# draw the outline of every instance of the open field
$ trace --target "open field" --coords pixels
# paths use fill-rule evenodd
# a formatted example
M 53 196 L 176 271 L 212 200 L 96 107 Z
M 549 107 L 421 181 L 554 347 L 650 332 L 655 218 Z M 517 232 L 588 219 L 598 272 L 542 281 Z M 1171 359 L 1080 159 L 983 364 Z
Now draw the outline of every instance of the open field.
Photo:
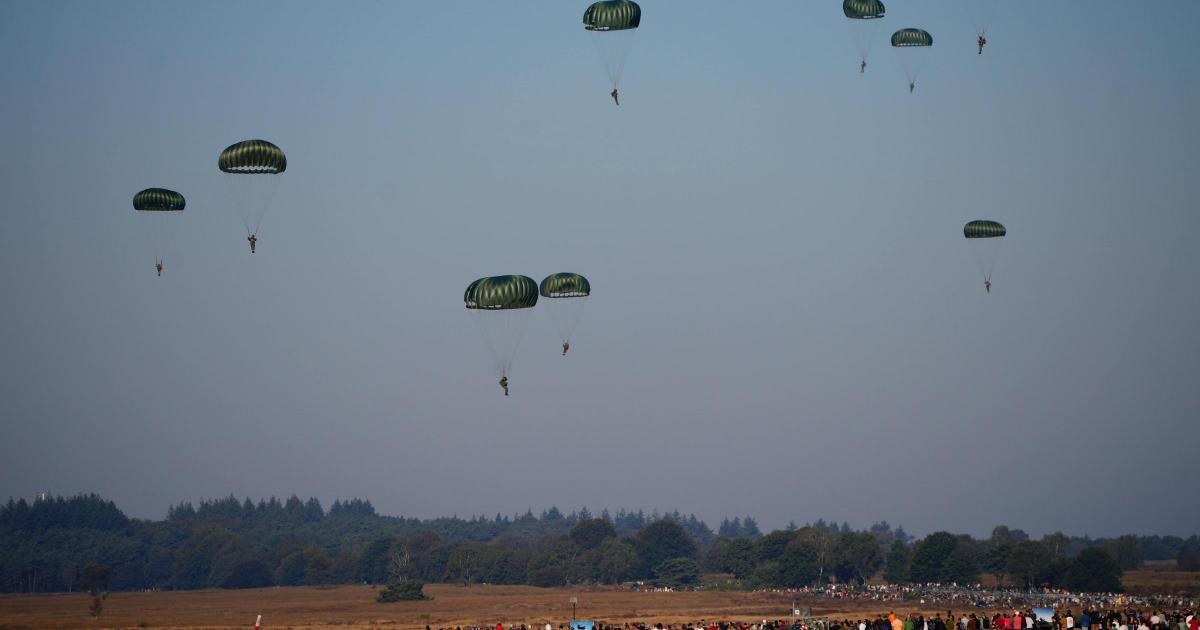
M 256 614 L 262 613 L 265 628 L 323 628 L 331 626 L 416 628 L 463 625 L 528 624 L 563 623 L 571 618 L 570 596 L 579 597 L 578 617 L 611 621 L 694 621 L 700 619 L 754 619 L 787 617 L 793 598 L 785 593 L 715 592 L 634 592 L 617 588 L 549 589 L 518 586 L 474 586 L 428 585 L 424 590 L 433 600 L 379 605 L 374 600 L 378 590 L 365 586 L 267 588 L 235 591 L 213 590 L 142 593 L 114 593 L 105 601 L 102 619 L 96 624 L 88 615 L 89 598 L 84 594 L 0 595 L 0 627 L 75 628 L 144 627 L 195 628 L 251 627 Z M 814 606 L 814 614 L 824 610 Z
M 437 584 L 425 586 L 430 601 L 376 604 L 377 588 L 368 586 L 308 587 L 132 593 L 113 593 L 104 603 L 104 613 L 98 622 L 88 616 L 89 597 L 84 594 L 0 595 L 0 628 L 208 628 L 251 627 L 256 615 L 262 613 L 264 628 L 327 628 L 331 626 L 411 628 L 505 624 L 557 625 L 571 619 L 570 596 L 579 598 L 578 618 L 615 622 L 636 621 L 675 623 L 705 619 L 752 620 L 786 617 L 794 598 L 786 593 L 731 591 L 680 592 L 636 592 L 614 587 L 570 588 L 539 588 L 520 586 L 461 586 Z M 855 616 L 917 609 L 899 602 L 856 602 L 808 596 L 796 599 L 798 606 L 811 606 L 814 614 Z M 1166 583 L 1181 585 L 1200 583 L 1200 573 L 1146 571 L 1126 572 L 1125 580 L 1135 591 Z M 926 612 L 944 610 L 944 606 L 926 606 Z

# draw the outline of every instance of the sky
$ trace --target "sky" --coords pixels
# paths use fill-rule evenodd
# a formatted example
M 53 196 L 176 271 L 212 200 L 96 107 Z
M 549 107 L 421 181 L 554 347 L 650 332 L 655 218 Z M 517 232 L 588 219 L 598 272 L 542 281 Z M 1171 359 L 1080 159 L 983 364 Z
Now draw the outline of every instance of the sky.
M 614 107 L 605 70 L 579 19 L 587 4 L 546 0 L 411 2 L 107 2 L 10 0 L 0 4 L 0 305 L 0 497 L 97 492 L 135 517 L 160 519 L 174 503 L 226 496 L 368 498 L 382 514 L 425 518 L 577 510 L 680 510 L 717 526 L 723 518 L 752 515 L 764 531 L 823 518 L 862 528 L 882 519 L 920 536 L 940 529 L 985 536 L 999 523 L 1037 535 L 1195 534 L 1200 520 L 1200 403 L 1195 181 L 1199 140 L 1198 3 L 1000 1 L 981 56 L 967 12 L 952 0 L 890 2 L 863 73 L 848 24 L 833 0 L 645 1 Z M 533 308 L 503 397 L 486 346 L 461 301 L 466 284 L 485 275 L 583 273 L 594 288 L 566 357 L 543 303 Z M 224 147 L 249 138 L 267 138 L 288 154 L 254 256 L 216 159 Z M 181 191 L 188 207 L 166 230 L 165 274 L 154 275 L 154 230 L 131 207 L 132 194 L 151 186 Z M 973 218 L 1007 225 L 989 294 L 961 227 Z M 887 37 L 912 25 L 934 35 L 913 94 Z

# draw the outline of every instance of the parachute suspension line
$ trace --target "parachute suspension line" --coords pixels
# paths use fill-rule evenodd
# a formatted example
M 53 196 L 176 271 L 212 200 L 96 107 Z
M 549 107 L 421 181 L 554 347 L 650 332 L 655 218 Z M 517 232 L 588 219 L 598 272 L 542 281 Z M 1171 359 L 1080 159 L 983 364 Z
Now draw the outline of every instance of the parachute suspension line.
M 590 33 L 593 46 L 606 70 L 611 84 L 614 89 L 618 88 L 632 43 L 638 29 L 626 29 L 611 31 L 594 31 Z

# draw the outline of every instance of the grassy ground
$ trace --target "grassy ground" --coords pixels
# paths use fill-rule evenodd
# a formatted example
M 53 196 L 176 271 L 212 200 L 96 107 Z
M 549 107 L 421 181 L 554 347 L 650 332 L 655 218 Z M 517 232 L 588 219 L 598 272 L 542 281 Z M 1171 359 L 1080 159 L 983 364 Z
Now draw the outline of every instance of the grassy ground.
M 579 599 L 578 618 L 614 622 L 639 621 L 677 623 L 706 619 L 753 620 L 786 618 L 794 600 L 791 594 L 735 591 L 678 592 L 634 592 L 619 588 L 538 588 L 518 586 L 481 586 L 427 585 L 424 592 L 433 598 L 429 601 L 376 604 L 377 588 L 364 586 L 266 588 L 234 591 L 216 590 L 143 593 L 112 593 L 105 602 L 102 616 L 96 621 L 88 615 L 90 599 L 86 594 L 0 595 L 0 628 L 250 628 L 257 614 L 263 614 L 263 628 L 328 628 L 332 626 L 398 628 L 432 628 L 479 625 L 494 628 L 496 624 L 560 625 L 571 618 L 570 596 Z M 880 603 L 833 601 L 822 598 L 798 598 L 797 605 L 813 607 L 813 613 L 855 618 L 859 615 L 909 611 L 911 607 L 895 602 Z M 1145 570 L 1125 573 L 1125 582 L 1134 592 L 1166 585 L 1200 585 L 1200 573 Z M 945 610 L 943 605 L 926 611 Z

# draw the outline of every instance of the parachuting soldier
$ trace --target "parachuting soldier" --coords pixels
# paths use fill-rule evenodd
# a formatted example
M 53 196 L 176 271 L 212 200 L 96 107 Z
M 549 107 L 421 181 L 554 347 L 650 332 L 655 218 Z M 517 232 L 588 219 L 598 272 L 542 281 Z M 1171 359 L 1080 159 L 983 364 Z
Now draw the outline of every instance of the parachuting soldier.
M 161 259 L 157 259 L 155 265 L 156 271 L 158 276 L 161 276 L 163 269 L 163 263 Z
M 977 37 L 978 53 L 976 54 L 982 54 L 983 47 L 987 44 L 987 41 L 983 34 L 980 34 L 978 38 Z
M 247 237 L 250 247 L 251 254 L 256 253 L 256 246 L 257 238 L 256 234 L 251 234 Z
M 562 356 L 566 355 L 570 347 L 569 343 L 568 341 L 564 341 L 562 345 Z
M 618 91 L 615 86 L 609 95 L 613 98 L 615 104 L 619 106 L 619 95 Z
M 508 380 L 506 375 L 502 375 L 499 381 L 500 388 L 503 388 L 505 397 L 509 395 L 508 384 Z

